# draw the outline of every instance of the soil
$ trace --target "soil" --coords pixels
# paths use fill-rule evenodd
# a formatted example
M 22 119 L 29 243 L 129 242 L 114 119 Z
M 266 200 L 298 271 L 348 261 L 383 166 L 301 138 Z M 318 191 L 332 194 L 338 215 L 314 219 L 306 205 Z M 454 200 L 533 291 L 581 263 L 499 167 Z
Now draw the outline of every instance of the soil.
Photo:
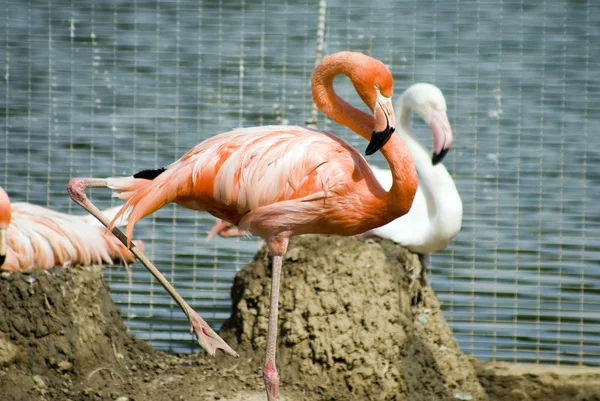
M 0 281 L 0 400 L 72 400 L 199 400 L 234 399 L 240 389 L 245 391 L 262 390 L 262 384 L 256 374 L 245 364 L 245 358 L 233 359 L 220 355 L 216 358 L 201 355 L 172 355 L 156 351 L 146 343 L 128 334 L 127 330 L 102 278 L 102 270 L 98 267 L 76 268 L 58 268 L 1 275 Z
M 536 365 L 528 364 L 488 363 L 476 363 L 477 373 L 481 383 L 489 395 L 490 401 L 600 401 L 600 369 L 596 367 Z
M 390 242 L 365 242 L 354 238 L 308 236 L 294 239 L 284 260 L 278 362 L 281 375 L 281 400 L 483 400 L 488 399 L 477 379 L 471 360 L 461 354 L 440 312 L 438 302 L 428 286 L 415 286 L 411 295 L 407 290 L 410 269 L 420 269 L 418 258 Z M 204 354 L 175 355 L 158 352 L 144 342 L 129 335 L 102 279 L 102 269 L 95 267 L 37 270 L 0 275 L 0 400 L 119 400 L 195 400 L 252 401 L 265 399 L 261 375 L 269 289 L 270 258 L 262 249 L 253 261 L 236 277 L 232 291 L 234 310 L 223 334 L 240 354 L 239 360 L 219 353 L 215 359 Z M 508 375 L 496 374 L 491 366 L 477 368 L 486 389 L 516 396 Z M 529 388 L 548 386 L 553 376 L 541 376 L 538 384 L 527 380 Z M 542 398 L 501 398 L 490 394 L 490 400 L 537 400 Z M 422 294 L 421 301 L 416 307 L 409 305 L 416 292 Z M 597 400 L 591 391 L 588 398 L 573 396 L 568 400 Z M 547 395 L 545 401 L 555 400 Z

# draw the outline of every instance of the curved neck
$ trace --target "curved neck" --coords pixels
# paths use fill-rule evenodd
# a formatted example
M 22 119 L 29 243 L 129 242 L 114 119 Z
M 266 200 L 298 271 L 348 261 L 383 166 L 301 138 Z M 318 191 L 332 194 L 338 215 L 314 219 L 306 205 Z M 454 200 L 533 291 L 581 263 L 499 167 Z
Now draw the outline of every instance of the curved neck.
M 431 157 L 423 146 L 416 140 L 412 134 L 412 130 L 411 115 L 413 108 L 411 104 L 403 101 L 403 96 L 400 99 L 400 104 L 398 108 L 400 112 L 400 126 L 398 133 L 406 145 L 412 157 L 419 176 L 425 175 L 434 167 L 431 163 Z
M 313 99 L 317 106 L 322 112 L 335 121 L 346 126 L 370 142 L 374 129 L 375 121 L 374 117 L 350 105 L 336 94 L 333 85 L 334 77 L 341 74 L 349 77 L 363 102 L 373 111 L 376 102 L 377 94 L 374 86 L 369 86 L 367 77 L 381 72 L 376 69 L 380 66 L 372 63 L 376 60 L 359 53 L 341 52 L 324 58 L 314 72 L 311 80 Z M 379 198 L 377 202 L 382 202 L 381 207 L 390 212 L 389 214 L 395 218 L 409 211 L 418 185 L 417 175 L 409 151 L 398 135 L 393 134 L 386 144 L 380 149 L 389 165 L 393 179 L 393 185 L 383 198 Z
M 400 104 L 398 108 L 400 111 L 399 122 L 400 120 L 400 127 L 406 130 L 407 131 L 409 130 L 412 124 L 411 125 L 411 120 L 412 106 L 404 101 L 404 97 L 400 97 Z
M 419 178 L 419 183 L 422 191 L 428 194 L 428 199 L 433 199 L 438 203 L 439 194 L 444 186 L 451 186 L 455 188 L 454 181 L 443 164 L 432 165 L 431 156 L 412 134 L 411 113 L 413 109 L 412 105 L 401 98 L 399 107 L 400 115 L 400 129 L 398 132 L 412 156 Z
M 382 154 L 388 163 L 392 174 L 392 186 L 387 194 L 386 204 L 400 213 L 405 214 L 410 210 L 418 185 L 418 178 L 411 154 L 403 141 L 399 135 L 393 134 L 387 143 L 381 149 Z
M 333 86 L 334 78 L 338 75 L 344 75 L 348 76 L 356 88 L 360 73 L 360 64 L 352 62 L 352 53 L 343 52 L 326 57 L 313 72 L 311 83 L 313 100 L 317 106 L 323 113 L 336 122 L 349 128 L 367 140 L 370 141 L 374 125 L 374 117 L 352 106 L 341 98 L 336 94 Z M 372 110 L 375 103 L 375 98 L 371 99 L 369 95 L 359 93 L 366 105 Z

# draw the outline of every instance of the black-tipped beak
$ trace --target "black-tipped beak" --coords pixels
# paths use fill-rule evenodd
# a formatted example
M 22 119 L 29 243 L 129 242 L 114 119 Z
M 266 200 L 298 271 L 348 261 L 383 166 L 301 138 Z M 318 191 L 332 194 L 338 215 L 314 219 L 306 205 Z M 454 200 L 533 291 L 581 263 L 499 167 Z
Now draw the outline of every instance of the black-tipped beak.
M 6 259 L 6 255 L 4 254 L 0 254 L 0 265 L 1 267 L 4 263 Z
M 374 109 L 374 131 L 370 141 L 365 151 L 366 155 L 372 155 L 385 145 L 395 131 L 395 119 L 394 110 L 390 98 L 381 95 L 378 89 L 377 92 L 377 100 Z
M 442 149 L 439 153 L 435 153 L 435 151 L 432 156 L 432 165 L 435 165 L 441 162 L 445 157 L 449 149 L 450 148 L 444 148 L 446 149 Z
M 385 145 L 395 131 L 395 127 L 390 127 L 388 123 L 388 125 L 384 131 L 377 132 L 373 132 L 371 139 L 366 149 L 365 154 L 367 155 L 371 155 L 378 151 L 382 147 Z

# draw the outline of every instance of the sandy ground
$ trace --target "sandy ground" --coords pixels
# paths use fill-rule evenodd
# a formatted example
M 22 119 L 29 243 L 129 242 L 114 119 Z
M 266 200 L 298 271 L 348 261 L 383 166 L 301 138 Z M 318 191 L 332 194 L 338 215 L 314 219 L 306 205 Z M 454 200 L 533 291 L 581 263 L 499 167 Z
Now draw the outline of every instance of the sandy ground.
M 476 363 L 477 374 L 491 401 L 600 401 L 600 367 L 534 365 L 527 364 L 490 363 Z
M 411 269 L 419 268 L 418 258 L 392 243 L 364 242 L 354 238 L 328 237 L 303 237 L 293 241 L 284 264 L 278 362 L 282 379 L 282 400 L 518 400 L 569 401 L 600 400 L 600 374 L 597 369 L 534 368 L 502 364 L 475 364 L 460 352 L 441 314 L 437 301 L 430 288 L 416 286 L 408 293 L 408 281 Z M 147 344 L 129 335 L 102 279 L 102 270 L 94 267 L 25 272 L 0 276 L 0 400 L 265 400 L 261 375 L 271 259 L 261 250 L 251 264 L 237 275 L 232 292 L 234 309 L 223 334 L 241 355 L 237 359 L 221 354 L 214 358 L 203 355 L 172 355 L 156 351 Z M 421 293 L 419 304 L 411 306 L 410 299 Z

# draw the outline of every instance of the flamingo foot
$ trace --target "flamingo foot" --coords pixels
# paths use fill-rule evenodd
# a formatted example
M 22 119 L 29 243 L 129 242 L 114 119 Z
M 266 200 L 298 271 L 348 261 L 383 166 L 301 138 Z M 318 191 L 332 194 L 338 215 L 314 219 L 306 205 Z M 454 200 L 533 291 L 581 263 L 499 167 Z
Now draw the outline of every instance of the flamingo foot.
M 265 365 L 263 373 L 263 377 L 266 389 L 268 401 L 274 401 L 278 400 L 279 390 L 279 375 L 276 366 L 274 362 L 269 360 Z
M 218 349 L 219 349 L 228 354 L 235 357 L 239 357 L 240 356 L 207 324 L 197 312 L 190 310 L 189 315 L 188 314 L 191 327 L 190 332 L 195 334 L 198 340 L 199 345 L 204 349 L 213 357 Z

